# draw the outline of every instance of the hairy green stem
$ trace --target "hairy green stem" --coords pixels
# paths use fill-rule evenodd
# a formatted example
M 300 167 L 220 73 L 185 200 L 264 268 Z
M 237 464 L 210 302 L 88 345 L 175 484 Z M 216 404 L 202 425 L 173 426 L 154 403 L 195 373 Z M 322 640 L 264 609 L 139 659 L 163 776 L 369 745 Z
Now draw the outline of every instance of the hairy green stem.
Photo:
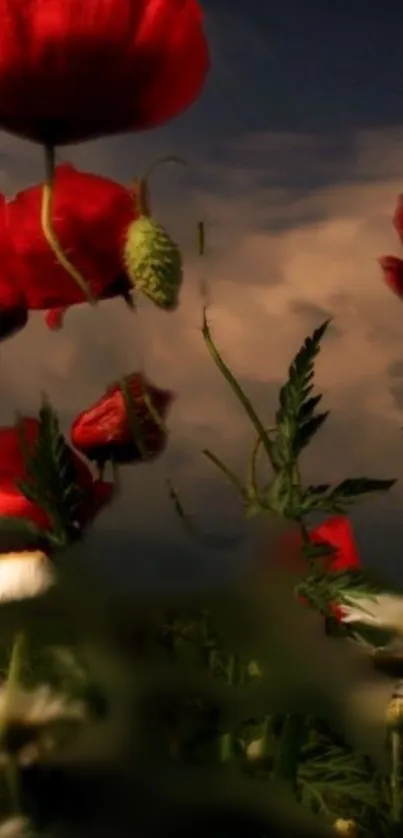
M 71 277 L 82 292 L 91 305 L 95 305 L 97 301 L 93 295 L 89 285 L 81 273 L 70 261 L 63 250 L 54 231 L 52 217 L 52 210 L 54 190 L 55 151 L 53 146 L 45 145 L 45 177 L 42 192 L 41 219 L 41 225 L 44 236 L 57 261 Z

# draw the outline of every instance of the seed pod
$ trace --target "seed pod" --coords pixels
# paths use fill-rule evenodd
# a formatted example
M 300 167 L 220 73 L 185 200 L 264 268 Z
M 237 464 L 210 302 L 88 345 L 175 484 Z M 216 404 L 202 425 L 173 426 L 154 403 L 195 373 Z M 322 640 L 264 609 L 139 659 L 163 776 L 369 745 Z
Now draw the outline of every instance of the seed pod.
M 142 215 L 129 226 L 124 247 L 124 260 L 127 274 L 135 289 L 143 292 L 160 308 L 167 310 L 172 310 L 177 307 L 180 289 L 182 282 L 182 259 L 180 250 L 164 228 L 147 215 Z

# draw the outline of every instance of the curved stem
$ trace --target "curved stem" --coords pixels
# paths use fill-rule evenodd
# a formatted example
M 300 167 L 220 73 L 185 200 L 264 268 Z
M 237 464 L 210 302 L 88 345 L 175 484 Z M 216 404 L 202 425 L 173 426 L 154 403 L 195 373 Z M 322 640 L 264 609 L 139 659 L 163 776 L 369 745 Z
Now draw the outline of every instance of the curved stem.
M 180 157 L 175 155 L 168 155 L 158 159 L 149 167 L 141 178 L 135 178 L 133 182 L 133 186 L 136 196 L 137 208 L 140 214 L 149 218 L 151 214 L 149 199 L 148 186 L 148 180 L 151 175 L 159 166 L 169 162 L 177 163 L 184 166 L 187 166 L 187 162 Z
M 203 315 L 202 335 L 207 348 L 212 359 L 230 386 L 262 441 L 262 445 L 274 470 L 278 471 L 273 456 L 272 447 L 272 443 L 261 421 L 255 411 L 252 404 L 232 372 L 226 364 L 220 354 L 212 338 L 207 319 L 207 311 L 204 307 Z
M 248 500 L 245 489 L 242 483 L 232 470 L 229 469 L 224 462 L 208 449 L 203 449 L 202 454 L 205 457 L 217 467 L 224 475 L 228 480 L 237 490 L 240 494 L 244 501 Z
M 42 193 L 41 218 L 41 225 L 44 236 L 56 258 L 57 261 L 71 277 L 82 292 L 91 305 L 95 305 L 97 301 L 93 295 L 89 286 L 85 279 L 69 260 L 63 250 L 54 232 L 52 221 L 52 208 L 54 189 L 55 154 L 53 146 L 45 146 L 45 178 Z
M 132 186 L 135 197 L 136 209 L 140 216 L 144 216 L 148 218 L 151 216 L 150 202 L 148 184 L 148 183 L 145 177 L 134 180 Z
M 176 155 L 167 155 L 157 159 L 146 171 L 143 177 L 144 180 L 148 180 L 150 176 L 159 166 L 169 162 L 177 163 L 184 166 L 188 165 L 184 159 Z
M 260 452 L 262 444 L 262 437 L 259 435 L 254 445 L 252 450 L 248 468 L 248 472 L 246 484 L 248 497 L 256 501 L 260 494 L 257 478 L 257 468 L 258 456 Z M 275 433 L 277 430 L 276 426 L 272 426 L 266 429 L 267 434 Z

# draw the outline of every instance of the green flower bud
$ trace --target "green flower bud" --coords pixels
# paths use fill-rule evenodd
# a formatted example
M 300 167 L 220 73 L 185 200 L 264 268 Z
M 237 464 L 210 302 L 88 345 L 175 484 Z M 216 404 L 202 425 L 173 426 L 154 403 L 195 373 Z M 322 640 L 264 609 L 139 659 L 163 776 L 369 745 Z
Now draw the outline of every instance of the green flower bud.
M 135 289 L 144 292 L 160 309 L 171 310 L 177 307 L 179 298 L 179 293 L 182 282 L 182 258 L 180 250 L 163 227 L 159 225 L 150 217 L 146 215 L 142 215 L 128 227 L 124 251 L 124 260 L 127 274 Z

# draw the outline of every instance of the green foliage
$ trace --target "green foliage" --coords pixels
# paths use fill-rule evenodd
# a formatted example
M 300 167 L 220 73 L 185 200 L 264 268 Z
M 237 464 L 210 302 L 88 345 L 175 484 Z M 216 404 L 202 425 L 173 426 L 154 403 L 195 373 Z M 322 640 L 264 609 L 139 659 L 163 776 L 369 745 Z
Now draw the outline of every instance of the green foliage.
M 275 415 L 276 434 L 272 442 L 272 450 L 275 463 L 279 470 L 292 469 L 299 457 L 302 451 L 309 443 L 328 417 L 328 412 L 320 413 L 315 413 L 316 409 L 322 398 L 322 395 L 311 396 L 313 388 L 314 368 L 314 361 L 320 350 L 320 343 L 326 332 L 330 321 L 325 321 L 319 328 L 315 330 L 312 336 L 307 338 L 290 366 L 286 383 L 280 388 L 279 399 L 280 405 Z
M 221 357 L 211 335 L 207 320 L 206 310 L 204 310 L 203 336 L 211 357 L 225 378 L 244 409 L 257 433 L 257 440 L 253 447 L 245 485 L 216 455 L 209 451 L 203 452 L 236 488 L 242 497 L 247 515 L 251 517 L 263 512 L 273 512 L 289 519 L 299 521 L 311 512 L 343 513 L 368 494 L 387 491 L 394 485 L 395 480 L 381 480 L 363 477 L 347 479 L 335 486 L 324 484 L 303 487 L 299 472 L 299 457 L 328 419 L 329 412 L 317 412 L 317 408 L 322 400 L 322 394 L 313 394 L 314 382 L 314 364 L 330 322 L 326 321 L 306 339 L 290 365 L 286 383 L 280 388 L 279 405 L 275 415 L 275 423 L 268 431 L 239 384 Z M 258 488 L 257 471 L 258 454 L 262 448 L 265 452 L 273 473 L 272 479 L 264 489 Z
M 20 429 L 21 446 L 25 457 L 26 477 L 17 484 L 27 499 L 38 505 L 47 513 L 52 524 L 51 540 L 60 545 L 65 544 L 77 528 L 77 513 L 83 498 L 84 493 L 78 483 L 76 469 L 71 450 L 68 446 L 60 429 L 57 415 L 45 397 L 39 415 L 39 428 L 38 437 L 34 445 L 30 446 L 24 434 L 22 425 Z
M 397 480 L 387 480 L 368 478 L 367 477 L 346 479 L 333 487 L 327 484 L 313 486 L 309 486 L 302 494 L 301 499 L 301 507 L 304 515 L 314 511 L 343 514 L 347 512 L 352 505 L 369 494 L 388 491 L 394 486 Z
M 292 590 L 275 589 L 239 592 L 209 600 L 154 603 L 97 601 L 98 592 L 82 582 L 73 585 L 74 562 L 66 562 L 60 572 L 60 587 L 46 599 L 0 607 L 0 630 L 5 641 L 16 624 L 33 634 L 20 675 L 27 687 L 44 680 L 58 690 L 86 703 L 88 718 L 74 746 L 79 762 L 96 767 L 106 757 L 119 781 L 119 807 L 113 806 L 113 833 L 119 835 L 119 816 L 126 827 L 136 798 L 136 821 L 132 829 L 146 836 L 186 834 L 197 825 L 199 838 L 209 835 L 259 838 L 286 833 L 291 838 L 328 835 L 336 818 L 354 818 L 364 834 L 390 838 L 394 829 L 389 778 L 383 770 L 385 728 L 379 744 L 375 722 L 356 716 L 356 729 L 364 734 L 364 747 L 372 757 L 360 753 L 338 703 L 362 684 L 351 648 L 341 630 L 333 642 L 345 643 L 342 666 L 339 647 L 332 646 L 323 629 L 323 638 L 309 619 L 313 613 L 293 601 Z M 349 603 L 349 597 L 371 599 L 382 589 L 359 570 L 336 572 L 329 569 L 334 549 L 327 544 L 312 544 L 307 537 L 306 518 L 312 511 L 343 513 L 368 494 L 389 490 L 395 481 L 350 478 L 335 485 L 303 486 L 299 458 L 329 416 L 317 411 L 323 396 L 314 393 L 314 366 L 329 320 L 307 338 L 291 364 L 271 427 L 263 423 L 215 347 L 204 311 L 203 334 L 209 352 L 245 410 L 257 435 L 244 482 L 211 451 L 203 452 L 238 490 L 247 516 L 272 514 L 295 522 L 300 528 L 307 573 L 294 592 L 330 619 L 333 604 Z M 75 534 L 78 509 L 83 498 L 72 455 L 60 431 L 57 416 L 46 400 L 41 408 L 38 441 L 31 448 L 23 438 L 27 477 L 19 484 L 26 497 L 47 511 L 53 530 L 46 534 L 30 524 L 0 521 L 0 534 L 30 538 L 37 544 L 46 536 L 52 546 L 66 546 Z M 60 819 L 76 834 L 76 824 L 71 824 L 70 784 L 74 775 L 100 829 L 106 818 L 101 803 L 109 798 L 99 777 L 86 779 L 70 757 L 65 766 L 62 752 L 55 750 L 55 763 L 47 756 L 45 770 L 53 779 L 35 786 L 35 805 L 26 807 L 40 835 Z M 235 546 L 239 539 L 206 535 L 189 519 L 172 484 L 168 485 L 174 509 L 190 535 L 209 547 Z M 257 466 L 259 454 L 265 453 L 271 475 L 263 489 L 258 485 Z M 236 828 L 221 828 L 218 812 L 235 813 Z M 134 412 L 124 380 L 122 387 L 129 415 Z M 374 670 L 374 679 L 368 678 L 368 688 L 381 686 Z M 51 791 L 55 768 L 60 795 Z M 23 784 L 31 782 L 24 767 L 20 768 Z M 259 757 L 250 758 L 251 747 L 258 743 Z M 37 649 L 33 640 L 47 638 L 43 648 Z M 203 819 L 211 809 L 211 821 L 202 829 Z M 59 776 L 69 776 L 64 788 Z M 4 778 L 0 769 L 0 798 Z M 5 650 L 1 648 L 1 669 Z
M 298 777 L 300 787 L 304 794 L 304 803 L 314 810 L 319 802 L 319 809 L 329 815 L 332 810 L 335 817 L 340 817 L 341 813 L 357 820 L 361 820 L 364 806 L 366 811 L 366 819 L 374 812 L 378 819 L 387 819 L 388 796 L 385 792 L 384 784 L 380 783 L 373 765 L 369 759 L 355 752 L 350 748 L 327 741 L 305 748 L 301 756 Z

